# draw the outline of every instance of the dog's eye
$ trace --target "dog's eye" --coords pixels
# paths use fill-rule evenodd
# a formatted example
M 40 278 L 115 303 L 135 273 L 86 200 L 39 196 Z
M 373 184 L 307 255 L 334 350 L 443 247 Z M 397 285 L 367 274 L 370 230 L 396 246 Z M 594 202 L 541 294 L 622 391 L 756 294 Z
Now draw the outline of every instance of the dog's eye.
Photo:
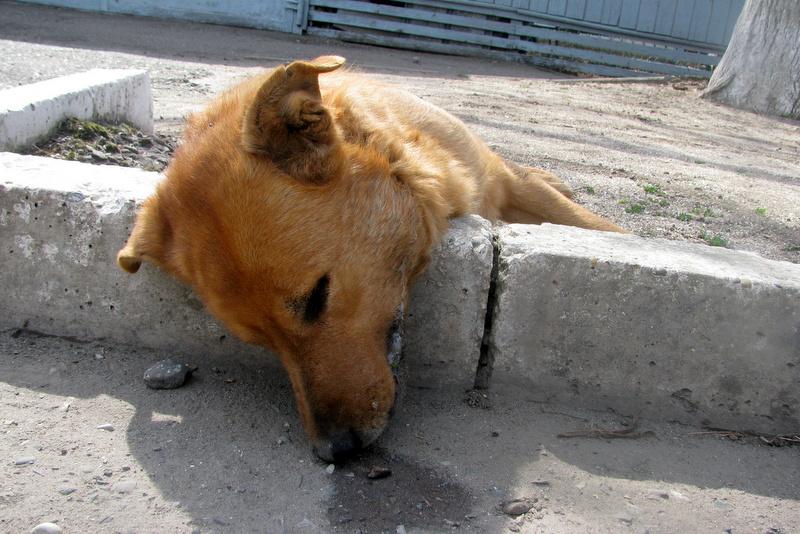
M 307 323 L 314 323 L 318 321 L 326 309 L 328 297 L 330 277 L 326 274 L 318 280 L 316 284 L 310 292 L 302 297 L 295 300 L 290 303 L 290 307 L 297 313 L 302 315 L 303 321 Z

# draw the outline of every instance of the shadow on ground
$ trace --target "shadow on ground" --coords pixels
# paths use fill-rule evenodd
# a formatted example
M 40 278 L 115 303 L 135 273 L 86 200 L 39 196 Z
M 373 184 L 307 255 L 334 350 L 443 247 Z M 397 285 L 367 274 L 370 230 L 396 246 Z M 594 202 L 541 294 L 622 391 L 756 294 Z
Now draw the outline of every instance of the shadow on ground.
M 14 338 L 7 332 L 0 335 L 0 385 L 10 405 L 28 407 L 41 422 L 25 439 L 44 443 L 44 454 L 63 449 L 50 460 L 76 463 L 92 458 L 128 454 L 166 502 L 179 502 L 189 531 L 392 532 L 401 524 L 406 530 L 439 531 L 458 525 L 464 531 L 501 532 L 509 519 L 497 509 L 505 499 L 533 495 L 533 479 L 563 480 L 565 491 L 574 491 L 572 479 L 603 477 L 618 486 L 630 480 L 729 491 L 781 499 L 797 499 L 797 450 L 757 448 L 725 441 L 686 437 L 691 430 L 655 428 L 656 435 L 636 440 L 563 440 L 556 434 L 593 424 L 617 425 L 625 418 L 614 414 L 576 415 L 574 411 L 541 403 L 532 393 L 510 387 L 495 394 L 492 409 L 469 408 L 462 400 L 463 391 L 412 383 L 391 427 L 374 448 L 327 473 L 325 465 L 314 458 L 294 410 L 291 387 L 283 373 L 270 361 L 193 358 L 200 369 L 188 385 L 172 391 L 148 390 L 140 379 L 145 368 L 166 354 L 93 343 L 79 343 L 18 332 Z M 124 446 L 99 450 L 96 424 L 111 423 L 125 436 Z M 69 417 L 39 406 L 53 395 L 77 398 Z M 376 481 L 366 475 L 375 466 L 391 468 L 392 476 Z M 572 513 L 586 505 L 567 496 L 562 499 Z M 151 525 L 149 516 L 136 518 L 144 525 Z M 56 434 L 59 442 L 45 443 Z

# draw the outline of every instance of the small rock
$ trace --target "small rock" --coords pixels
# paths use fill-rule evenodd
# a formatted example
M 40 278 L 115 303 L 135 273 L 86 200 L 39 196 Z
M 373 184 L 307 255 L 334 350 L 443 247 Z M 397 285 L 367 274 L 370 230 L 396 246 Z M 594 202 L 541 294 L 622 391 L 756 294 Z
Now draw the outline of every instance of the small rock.
M 104 423 L 106 424 L 100 424 L 95 428 L 111 432 L 114 431 L 114 426 L 108 423 Z
M 417 56 L 413 56 L 412 58 L 412 62 L 416 64 L 419 64 L 420 62 L 420 58 Z
M 124 472 L 130 471 L 130 467 L 128 466 L 122 466 L 121 470 Z
M 76 488 L 69 486 L 63 485 L 59 487 L 57 491 L 62 495 L 70 495 L 70 494 L 75 492 Z
M 516 499 L 518 500 L 507 501 L 502 507 L 503 512 L 507 515 L 512 516 L 518 516 L 527 513 L 531 509 L 532 505 L 524 500 Z
M 64 412 L 68 412 L 71 406 L 71 401 L 69 400 L 65 402 L 59 407 L 59 411 Z
M 378 466 L 373 466 L 367 475 L 367 478 L 375 480 L 376 479 L 380 479 L 385 478 L 391 475 L 392 473 L 391 469 L 386 467 Z
M 132 480 L 122 481 L 117 483 L 113 485 L 113 490 L 118 493 L 125 494 L 131 493 L 136 487 L 136 482 Z
M 617 520 L 627 525 L 632 525 L 634 519 L 632 516 L 625 514 L 617 514 L 615 517 Z
M 295 526 L 296 529 L 316 529 L 316 525 L 311 521 L 307 518 L 304 518 L 302 521 L 298 522 Z
M 330 475 L 334 473 L 335 469 L 335 465 L 333 464 L 329 464 L 326 468 L 325 470 L 328 475 Z
M 171 359 L 166 359 L 158 362 L 146 370 L 143 377 L 147 386 L 153 389 L 173 389 L 182 386 L 186 380 L 197 368 L 189 365 L 185 363 L 177 362 Z
M 59 534 L 63 531 L 58 525 L 49 522 L 45 522 L 40 524 L 36 526 L 31 530 L 31 534 Z
M 538 479 L 540 480 L 536 480 L 532 481 L 533 486 L 534 485 L 543 487 L 550 486 L 550 481 L 542 479 Z
M 106 477 L 110 477 L 113 475 L 113 471 L 111 470 L 104 470 L 103 475 Z
M 498 431 L 492 431 L 491 434 L 492 437 L 499 437 L 499 435 L 500 435 Z
M 35 463 L 35 457 L 30 456 L 26 456 L 24 457 L 20 457 L 15 460 L 15 465 L 19 466 L 22 465 L 27 465 Z
M 401 524 L 396 527 L 396 534 L 407 534 L 405 527 Z
M 659 490 L 652 490 L 646 494 L 646 498 L 653 500 L 667 500 L 671 497 L 668 492 Z

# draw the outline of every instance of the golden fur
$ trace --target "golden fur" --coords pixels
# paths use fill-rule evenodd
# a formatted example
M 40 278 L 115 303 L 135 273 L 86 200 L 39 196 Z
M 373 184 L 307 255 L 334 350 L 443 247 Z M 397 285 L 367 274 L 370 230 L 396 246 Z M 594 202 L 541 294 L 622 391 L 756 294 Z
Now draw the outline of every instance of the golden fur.
M 290 376 L 301 417 L 318 454 L 329 460 L 373 440 L 386 425 L 395 397 L 395 385 L 387 360 L 387 336 L 399 307 L 407 301 L 410 283 L 426 267 L 431 249 L 447 229 L 449 218 L 473 212 L 489 219 L 528 223 L 550 222 L 611 231 L 622 229 L 570 201 L 570 191 L 554 174 L 505 162 L 450 114 L 402 90 L 383 85 L 361 74 L 341 73 L 318 76 L 341 67 L 345 59 L 327 55 L 309 62 L 298 61 L 272 70 L 232 88 L 198 114 L 191 116 L 181 144 L 155 194 L 143 204 L 129 241 L 117 256 L 121 268 L 134 273 L 145 259 L 193 287 L 211 312 L 242 340 L 274 349 Z

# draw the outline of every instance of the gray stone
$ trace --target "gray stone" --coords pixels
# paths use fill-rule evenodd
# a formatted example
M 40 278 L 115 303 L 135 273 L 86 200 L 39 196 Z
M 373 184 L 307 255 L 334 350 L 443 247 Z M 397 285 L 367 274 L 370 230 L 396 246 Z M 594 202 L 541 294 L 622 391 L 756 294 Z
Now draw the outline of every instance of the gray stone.
M 498 231 L 499 258 L 490 351 L 494 358 L 494 377 L 501 382 L 521 384 L 539 399 L 602 409 L 608 406 L 625 414 L 698 423 L 704 418 L 716 426 L 780 433 L 796 430 L 800 420 L 800 265 L 763 259 L 757 255 L 701 245 L 547 225 L 540 226 L 508 225 Z
M 114 484 L 112 488 L 113 488 L 114 492 L 122 494 L 128 494 L 132 492 L 136 487 L 136 482 L 132 480 L 124 480 L 126 481 L 121 481 Z
M 511 516 L 518 516 L 527 513 L 532 507 L 531 503 L 524 500 L 513 500 L 507 502 L 503 504 L 502 509 L 505 514 Z
M 105 424 L 101 424 L 96 427 L 98 429 L 107 431 L 112 432 L 114 431 L 114 426 L 108 423 L 103 423 Z
M 177 388 L 183 385 L 188 377 L 197 368 L 187 364 L 170 359 L 166 359 L 158 362 L 146 370 L 143 376 L 144 381 L 147 386 L 153 389 L 172 389 Z
M 31 534 L 59 534 L 63 531 L 58 525 L 50 522 L 46 522 L 40 524 L 36 526 L 31 530 Z
M 62 495 L 69 495 L 75 492 L 76 490 L 77 489 L 71 486 L 63 485 L 59 487 L 57 491 Z
M 34 464 L 36 460 L 35 457 L 29 456 L 23 456 L 25 457 L 20 457 L 16 459 L 14 463 L 18 466 L 23 465 L 27 465 Z

